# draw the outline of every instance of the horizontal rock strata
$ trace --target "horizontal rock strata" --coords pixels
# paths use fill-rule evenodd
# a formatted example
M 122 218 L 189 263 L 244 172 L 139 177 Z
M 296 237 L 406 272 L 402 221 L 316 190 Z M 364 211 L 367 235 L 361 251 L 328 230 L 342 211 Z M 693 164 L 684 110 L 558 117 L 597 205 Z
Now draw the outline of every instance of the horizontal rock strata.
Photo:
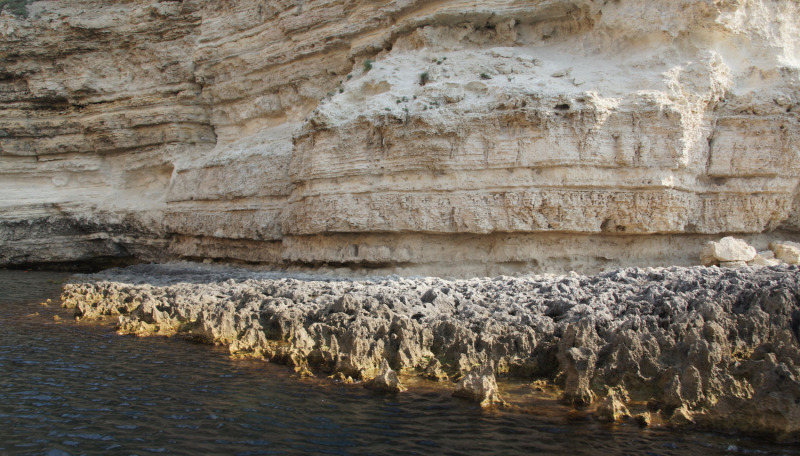
M 494 379 L 507 377 L 546 381 L 559 386 L 566 401 L 582 406 L 607 397 L 598 411 L 606 420 L 627 416 L 624 400 L 644 401 L 673 424 L 696 424 L 706 428 L 764 434 L 784 439 L 800 439 L 800 270 L 799 266 L 744 267 L 737 269 L 706 267 L 651 269 L 620 269 L 592 276 L 579 275 L 457 280 L 391 277 L 356 280 L 257 272 L 187 264 L 143 265 L 79 277 L 63 287 L 63 302 L 82 320 L 118 316 L 120 333 L 143 335 L 178 335 L 229 346 L 232 354 L 265 358 L 297 368 L 365 380 L 378 389 L 402 391 L 394 371 L 422 376 L 435 381 L 452 381 L 455 394 L 488 404 L 501 403 Z M 650 422 L 650 414 L 636 419 L 643 424 Z
M 598 271 L 610 266 L 696 264 L 697 246 L 731 233 L 766 251 L 763 233 L 781 230 L 779 238 L 800 242 L 800 182 L 797 41 L 800 4 L 794 1 L 647 1 L 541 0 L 523 1 L 410 0 L 218 1 L 211 0 L 102 2 L 98 0 L 30 1 L 27 18 L 2 10 L 0 24 L 0 266 L 125 256 L 147 262 L 180 258 L 254 262 L 286 266 L 326 263 L 410 267 L 441 273 L 458 265 L 479 273 Z M 555 243 L 569 247 L 563 250 L 538 248 Z

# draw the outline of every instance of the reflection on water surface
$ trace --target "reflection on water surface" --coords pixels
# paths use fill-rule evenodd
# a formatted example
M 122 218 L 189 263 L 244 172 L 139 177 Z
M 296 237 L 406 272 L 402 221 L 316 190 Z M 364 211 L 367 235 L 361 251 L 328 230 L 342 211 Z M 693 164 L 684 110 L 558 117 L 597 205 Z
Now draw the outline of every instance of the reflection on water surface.
M 357 454 L 361 455 L 446 454 L 626 454 L 649 455 L 712 454 L 800 454 L 794 447 L 706 433 L 673 431 L 663 428 L 641 430 L 633 425 L 608 426 L 591 420 L 569 421 L 562 415 L 521 413 L 513 410 L 483 411 L 467 402 L 449 397 L 448 390 L 433 385 L 398 395 L 375 394 L 356 385 L 346 386 L 323 379 L 297 379 L 288 369 L 259 361 L 231 359 L 225 349 L 163 338 L 137 338 L 116 335 L 109 325 L 74 323 L 70 312 L 55 304 L 45 307 L 38 304 L 48 298 L 56 300 L 65 274 L 0 270 L 0 454 L 148 454 L 152 453 L 261 455 L 266 454 Z

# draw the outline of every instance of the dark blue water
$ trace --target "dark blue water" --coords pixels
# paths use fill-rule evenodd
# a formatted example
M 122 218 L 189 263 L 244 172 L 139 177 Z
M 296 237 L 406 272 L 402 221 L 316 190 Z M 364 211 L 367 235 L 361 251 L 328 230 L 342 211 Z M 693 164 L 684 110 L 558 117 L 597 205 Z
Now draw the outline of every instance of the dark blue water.
M 326 379 L 297 378 L 289 369 L 260 361 L 231 359 L 224 348 L 198 345 L 175 339 L 118 336 L 110 324 L 76 323 L 56 302 L 64 274 L 0 271 L 0 454 L 226 454 L 235 455 L 290 454 L 428 455 L 435 454 L 566 454 L 573 455 L 606 454 L 667 455 L 690 454 L 800 454 L 795 447 L 730 436 L 655 428 L 641 430 L 634 425 L 609 426 L 590 420 L 568 421 L 563 409 L 481 410 L 467 402 L 449 397 L 448 386 L 418 387 L 399 395 L 378 394 L 354 385 L 342 385 Z M 46 307 L 38 304 L 49 297 L 55 303 Z

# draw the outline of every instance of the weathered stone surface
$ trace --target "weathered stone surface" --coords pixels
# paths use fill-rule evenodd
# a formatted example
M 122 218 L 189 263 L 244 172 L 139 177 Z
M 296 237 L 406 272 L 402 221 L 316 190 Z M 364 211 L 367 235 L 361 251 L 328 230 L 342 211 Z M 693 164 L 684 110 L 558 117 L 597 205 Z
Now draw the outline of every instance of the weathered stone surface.
M 465 398 L 478 403 L 483 407 L 499 404 L 500 405 L 506 404 L 499 395 L 494 373 L 494 369 L 490 361 L 472 369 L 460 380 L 452 396 Z
M 437 358 L 433 358 L 425 369 L 424 374 L 425 377 L 431 380 L 437 381 L 445 381 L 449 379 L 448 375 L 442 370 L 442 366 L 441 362 Z
M 387 361 L 383 360 L 379 371 L 376 376 L 365 384 L 366 387 L 377 391 L 392 392 L 402 392 L 407 390 L 400 382 L 396 372 L 392 370 Z
M 648 401 L 649 408 L 675 423 L 694 423 L 706 428 L 763 433 L 786 439 L 800 439 L 800 333 L 800 268 L 788 265 L 734 269 L 711 267 L 615 270 L 592 276 L 579 275 L 457 280 L 430 278 L 403 279 L 398 276 L 358 280 L 296 274 L 257 272 L 186 263 L 170 265 L 143 265 L 86 276 L 64 286 L 63 300 L 82 320 L 118 316 L 120 332 L 142 334 L 180 334 L 228 346 L 235 355 L 261 357 L 291 366 L 342 374 L 341 378 L 366 379 L 387 362 L 390 369 L 425 376 L 438 371 L 462 380 L 462 391 L 478 401 L 495 400 L 495 378 L 514 377 L 545 381 L 560 388 L 571 403 L 585 404 L 612 391 L 626 391 L 632 401 Z
M 774 252 L 775 258 L 788 264 L 792 264 L 794 265 L 800 263 L 800 245 L 795 243 L 778 241 L 770 244 L 769 247 Z
M 652 418 L 650 412 L 644 412 L 636 415 L 635 414 L 634 419 L 636 423 L 643 427 L 649 426 L 651 424 Z
M 693 415 L 684 404 L 682 406 L 674 410 L 671 417 L 670 416 L 669 423 L 672 425 L 685 425 L 694 423 Z
M 331 263 L 398 266 L 397 272 L 433 271 L 443 275 L 460 266 L 466 275 L 523 272 L 599 271 L 612 266 L 694 264 L 702 243 L 732 232 L 763 250 L 767 233 L 780 228 L 783 239 L 800 240 L 800 161 L 797 156 L 798 70 L 790 57 L 800 37 L 798 2 L 626 1 L 471 2 L 463 0 L 404 0 L 287 2 L 190 0 L 102 2 L 95 0 L 32 2 L 29 17 L 0 16 L 0 52 L 4 59 L 0 91 L 0 266 L 119 257 L 150 261 L 184 258 L 246 261 L 286 266 Z
M 597 406 L 596 415 L 598 419 L 606 421 L 618 421 L 624 418 L 631 416 L 630 413 L 624 403 L 617 394 L 611 393 Z M 641 421 L 645 421 L 643 416 Z M 646 420 L 649 421 L 649 415 Z
M 743 261 L 733 261 L 729 262 L 722 262 L 720 263 L 720 267 L 733 268 L 739 268 L 748 266 L 748 263 L 747 263 Z
M 730 237 L 724 237 L 718 242 L 711 241 L 704 246 L 700 256 L 703 265 L 710 265 L 720 263 L 746 263 L 754 260 L 757 254 L 756 249 L 749 245 L 743 240 Z
M 590 383 L 594 375 L 594 371 L 597 361 L 598 339 L 593 322 L 590 318 L 584 318 L 574 325 L 569 326 L 563 338 L 563 342 L 559 344 L 558 361 L 564 370 L 565 378 L 564 394 L 563 399 L 568 402 L 573 402 L 578 405 L 589 405 L 593 400 L 595 395 L 592 390 Z

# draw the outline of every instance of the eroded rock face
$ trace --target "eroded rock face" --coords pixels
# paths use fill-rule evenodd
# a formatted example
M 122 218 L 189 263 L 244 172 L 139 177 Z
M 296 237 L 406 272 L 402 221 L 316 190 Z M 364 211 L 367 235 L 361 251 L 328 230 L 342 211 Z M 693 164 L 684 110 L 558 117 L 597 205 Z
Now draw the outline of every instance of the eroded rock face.
M 597 362 L 598 340 L 594 325 L 590 319 L 583 319 L 568 327 L 562 343 L 559 344 L 558 361 L 563 370 L 565 377 L 564 395 L 563 399 L 569 402 L 573 402 L 578 405 L 588 405 L 594 400 L 594 394 L 590 384 L 594 374 L 594 370 Z
M 598 271 L 613 265 L 692 265 L 705 242 L 733 232 L 763 251 L 769 239 L 759 234 L 780 228 L 784 239 L 798 241 L 800 163 L 797 156 L 798 69 L 793 54 L 800 35 L 798 2 L 625 1 L 473 2 L 458 0 L 407 0 L 286 2 L 186 0 L 181 2 L 62 0 L 31 3 L 29 18 L 0 15 L 0 51 L 4 60 L 0 91 L 0 266 L 127 256 L 146 261 L 180 258 L 207 258 L 277 264 L 333 263 L 420 266 L 426 272 L 466 275 L 540 271 Z
M 459 381 L 453 394 L 456 397 L 462 397 L 478 403 L 483 407 L 486 407 L 497 404 L 502 405 L 506 403 L 500 397 L 494 373 L 494 369 L 490 360 L 472 369 Z
M 376 391 L 393 392 L 402 392 L 407 390 L 401 383 L 395 371 L 393 371 L 386 360 L 384 358 L 379 371 L 375 377 L 367 382 L 365 386 Z
M 177 334 L 228 345 L 237 355 L 261 357 L 299 368 L 310 368 L 346 378 L 367 379 L 379 370 L 388 380 L 391 370 L 443 380 L 443 374 L 462 379 L 458 390 L 479 402 L 496 400 L 494 378 L 545 379 L 559 386 L 568 401 L 583 405 L 612 391 L 626 391 L 632 401 L 645 401 L 673 424 L 696 423 L 707 428 L 764 433 L 787 439 L 800 439 L 800 282 L 800 268 L 787 265 L 733 269 L 710 268 L 622 269 L 591 276 L 580 275 L 458 280 L 385 278 L 354 280 L 255 272 L 189 264 L 139 266 L 87 276 L 64 286 L 63 303 L 83 319 L 118 316 L 120 333 Z M 622 408 L 613 402 L 603 405 L 619 418 Z
M 630 413 L 624 403 L 618 395 L 613 393 L 608 395 L 598 407 L 595 415 L 601 420 L 614 422 L 631 416 Z M 648 425 L 650 417 L 643 414 L 641 416 L 637 416 L 637 420 L 644 426 Z
M 443 368 L 442 364 L 437 358 L 433 358 L 425 369 L 424 372 L 424 376 L 429 379 L 437 382 L 444 381 L 449 379 L 448 375 L 442 370 Z

